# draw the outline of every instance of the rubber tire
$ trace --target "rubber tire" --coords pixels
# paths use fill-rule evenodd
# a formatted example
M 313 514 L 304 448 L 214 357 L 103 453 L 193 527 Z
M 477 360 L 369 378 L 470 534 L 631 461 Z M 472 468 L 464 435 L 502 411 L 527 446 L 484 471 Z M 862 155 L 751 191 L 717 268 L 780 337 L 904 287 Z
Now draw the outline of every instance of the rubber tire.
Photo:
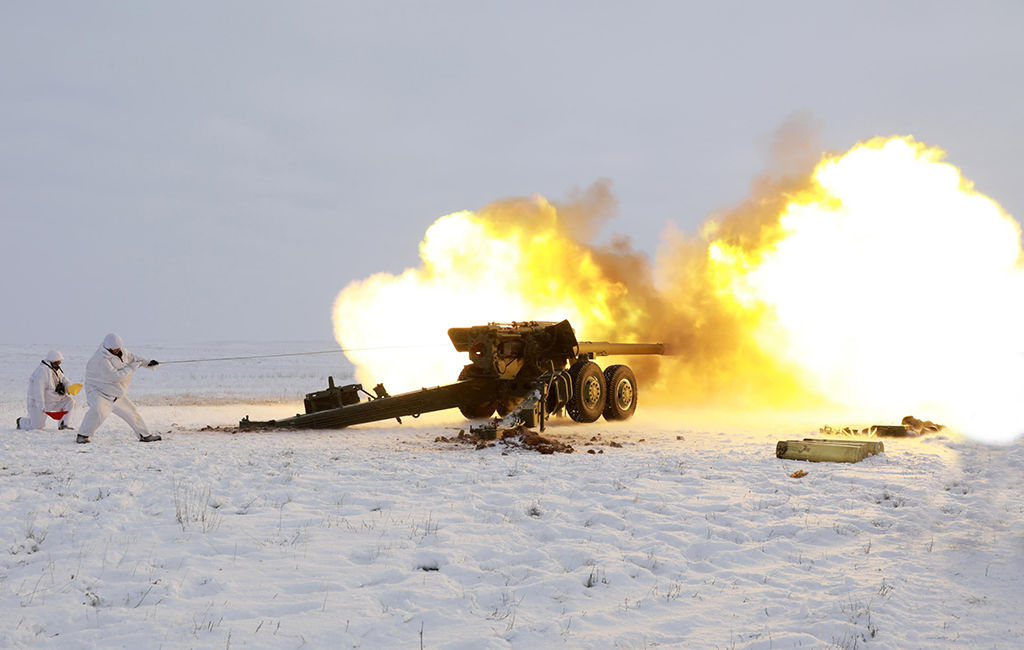
M 489 401 L 474 405 L 459 405 L 460 412 L 468 419 L 472 420 L 476 419 L 489 418 L 493 415 L 498 406 L 498 400 L 494 399 Z M 463 368 L 458 377 L 459 381 L 473 377 L 472 364 Z
M 604 375 L 598 365 L 591 361 L 580 361 L 570 366 L 569 371 L 572 387 L 572 396 L 566 407 L 567 415 L 576 422 L 589 423 L 596 421 L 602 414 L 604 410 L 607 391 Z M 595 398 L 592 392 L 596 389 L 598 393 Z
M 611 421 L 627 420 L 634 414 L 637 404 L 637 383 L 633 372 L 627 365 L 613 365 L 606 368 L 604 373 L 607 389 L 607 397 L 603 415 L 606 420 Z M 623 405 L 628 397 L 628 404 Z

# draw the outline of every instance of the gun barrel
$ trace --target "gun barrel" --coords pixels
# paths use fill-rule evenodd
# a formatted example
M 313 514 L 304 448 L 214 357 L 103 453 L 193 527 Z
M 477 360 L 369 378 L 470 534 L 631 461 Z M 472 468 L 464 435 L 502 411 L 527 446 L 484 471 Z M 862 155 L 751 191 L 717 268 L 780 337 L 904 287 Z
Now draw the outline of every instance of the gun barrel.
M 664 355 L 664 344 L 660 343 L 623 343 L 601 342 L 579 342 L 579 354 L 591 353 L 597 356 L 620 355 Z

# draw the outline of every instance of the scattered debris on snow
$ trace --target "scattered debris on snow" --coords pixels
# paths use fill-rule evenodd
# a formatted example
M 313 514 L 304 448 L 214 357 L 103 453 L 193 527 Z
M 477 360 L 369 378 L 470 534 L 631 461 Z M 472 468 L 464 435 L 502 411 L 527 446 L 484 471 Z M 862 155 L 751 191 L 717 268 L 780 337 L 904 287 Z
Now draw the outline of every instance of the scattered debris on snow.
M 621 442 L 614 440 L 605 440 L 602 434 L 598 433 L 587 438 L 580 437 L 575 430 L 566 436 L 566 442 L 544 436 L 532 429 L 519 425 L 504 429 L 484 425 L 477 427 L 470 427 L 469 432 L 460 429 L 458 434 L 451 437 L 437 436 L 433 442 L 455 443 L 481 449 L 491 448 L 501 444 L 507 447 L 518 448 L 536 451 L 542 454 L 559 453 L 573 453 L 577 449 L 572 445 L 590 447 L 586 453 L 591 454 L 603 454 L 606 448 L 621 449 L 628 445 L 634 445 L 645 442 L 646 438 L 640 438 L 633 442 Z M 676 440 L 681 440 L 683 436 L 678 436 Z
M 926 420 L 920 420 L 911 415 L 904 417 L 899 425 L 889 425 L 879 424 L 861 427 L 855 426 L 835 426 L 826 425 L 819 428 L 819 434 L 831 436 L 857 436 L 880 437 L 914 437 L 932 433 L 936 433 L 944 429 L 944 425 L 939 424 Z
M 500 444 L 510 448 L 516 448 L 536 451 L 542 454 L 565 453 L 573 453 L 575 450 L 571 445 L 547 438 L 534 431 L 523 426 L 517 426 L 510 429 L 502 430 L 497 438 L 488 438 L 472 431 L 467 434 L 464 430 L 460 430 L 458 435 L 450 438 L 443 436 L 436 437 L 434 441 L 439 442 L 471 446 L 477 449 L 483 449 L 495 447 Z
M 902 419 L 901 424 L 905 427 L 907 431 L 913 435 L 922 435 L 928 433 L 935 433 L 940 431 L 945 428 L 944 425 L 939 424 L 926 420 L 922 421 L 909 414 Z

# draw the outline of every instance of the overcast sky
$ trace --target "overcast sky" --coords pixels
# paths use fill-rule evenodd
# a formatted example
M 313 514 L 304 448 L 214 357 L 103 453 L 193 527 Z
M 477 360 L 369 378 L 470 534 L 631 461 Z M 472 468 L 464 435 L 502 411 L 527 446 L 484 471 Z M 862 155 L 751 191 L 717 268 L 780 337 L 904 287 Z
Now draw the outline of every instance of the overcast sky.
M 89 343 L 114 329 L 128 342 L 331 339 L 332 299 L 350 280 L 417 265 L 417 243 L 435 218 L 457 210 L 479 208 L 496 199 L 539 193 L 557 200 L 602 178 L 610 179 L 620 210 L 605 231 L 630 234 L 638 248 L 653 253 L 668 221 L 692 233 L 709 214 L 739 202 L 763 167 L 772 133 L 794 113 L 810 114 L 820 125 L 823 147 L 841 151 L 875 135 L 909 134 L 948 151 L 950 161 L 1019 220 L 1024 213 L 1024 2 L 998 2 L 713 2 L 408 2 L 2 2 L 0 16 L 0 343 Z

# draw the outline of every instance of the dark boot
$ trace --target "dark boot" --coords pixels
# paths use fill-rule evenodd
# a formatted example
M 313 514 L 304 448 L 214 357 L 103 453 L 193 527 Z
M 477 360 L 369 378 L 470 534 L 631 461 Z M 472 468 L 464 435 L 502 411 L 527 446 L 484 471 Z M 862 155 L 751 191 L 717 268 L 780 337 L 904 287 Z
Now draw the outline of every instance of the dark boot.
M 87 436 L 81 435 L 82 434 L 77 434 L 76 439 L 76 443 L 82 444 L 89 443 L 91 439 Z
M 61 420 L 58 425 L 58 430 L 74 430 L 74 428 L 68 425 L 62 420 Z
M 16 419 L 16 429 L 21 429 L 20 424 L 21 419 L 20 417 Z
M 146 436 L 140 436 L 139 439 L 140 442 L 151 442 L 163 440 L 159 434 L 151 434 Z

